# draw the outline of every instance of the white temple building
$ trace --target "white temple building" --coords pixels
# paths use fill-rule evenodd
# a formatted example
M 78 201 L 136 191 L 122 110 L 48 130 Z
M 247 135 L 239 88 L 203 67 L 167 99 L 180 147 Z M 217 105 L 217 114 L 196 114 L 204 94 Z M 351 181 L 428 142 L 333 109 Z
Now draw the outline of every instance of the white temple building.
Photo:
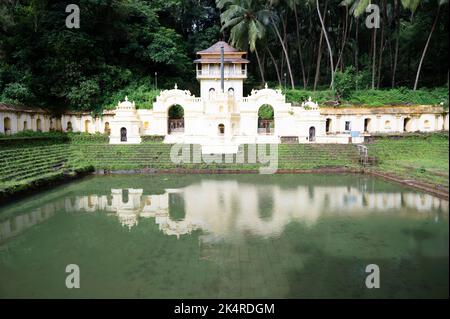
M 44 111 L 11 106 L 0 103 L 0 133 L 11 134 L 28 129 L 45 131 L 56 130 L 93 133 L 97 132 L 109 134 L 111 144 L 133 144 L 141 142 L 141 137 L 146 135 L 163 136 L 165 143 L 178 143 L 201 144 L 203 153 L 236 153 L 240 144 L 280 143 L 286 140 L 297 143 L 362 143 L 365 136 L 376 133 L 430 132 L 448 130 L 449 126 L 449 112 L 439 105 L 407 106 L 368 108 L 342 108 L 320 107 L 310 99 L 298 105 L 287 104 L 285 95 L 279 90 L 271 89 L 266 85 L 264 89 L 252 90 L 249 96 L 243 96 L 243 84 L 247 76 L 247 65 L 246 52 L 241 52 L 224 42 L 219 41 L 208 49 L 198 52 L 198 58 L 195 62 L 197 78 L 200 84 L 200 97 L 196 97 L 186 90 L 179 89 L 175 83 L 173 89 L 161 91 L 153 105 L 153 109 L 141 109 L 128 99 L 119 103 L 114 111 L 105 111 L 101 117 L 94 117 L 88 113 L 66 113 L 56 118 Z M 273 118 L 259 118 L 259 112 L 262 107 L 273 111 Z

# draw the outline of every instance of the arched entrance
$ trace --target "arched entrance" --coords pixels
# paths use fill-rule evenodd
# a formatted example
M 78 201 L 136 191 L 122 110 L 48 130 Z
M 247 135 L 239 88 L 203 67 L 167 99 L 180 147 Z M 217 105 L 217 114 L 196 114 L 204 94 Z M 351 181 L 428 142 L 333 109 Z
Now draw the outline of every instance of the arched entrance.
M 5 117 L 4 120 L 4 134 L 6 135 L 10 135 L 11 133 L 11 121 L 9 117 Z
M 258 134 L 270 135 L 274 133 L 274 110 L 272 106 L 267 104 L 264 104 L 259 108 L 258 113 Z
M 108 135 L 108 136 L 110 135 L 110 131 L 111 131 L 109 122 L 105 122 L 104 127 L 104 134 Z
M 331 128 L 332 120 L 331 118 L 327 118 L 326 121 L 326 130 L 325 130 L 327 134 L 330 133 Z
M 224 135 L 225 133 L 225 128 L 224 124 L 219 124 L 218 127 L 218 134 L 220 135 Z
M 85 133 L 89 133 L 90 123 L 90 121 L 89 120 L 85 120 L 84 125 L 85 123 L 84 127 L 85 125 L 84 129 Z
M 41 130 L 41 119 L 38 118 L 36 121 L 36 130 L 40 132 Z
M 210 88 L 209 91 L 209 100 L 212 100 L 215 96 L 215 90 L 214 88 Z
M 309 130 L 309 140 L 310 142 L 314 142 L 316 138 L 315 133 L 316 135 L 315 128 L 316 127 L 310 127 Z
M 176 133 L 184 133 L 184 111 L 183 107 L 177 104 L 175 104 L 170 107 L 168 111 L 168 132 L 169 134 Z
M 120 131 L 120 141 L 122 142 L 126 142 L 127 140 L 127 129 L 124 127 L 122 127 Z
M 370 128 L 371 120 L 370 118 L 366 118 L 365 120 L 364 118 L 364 132 L 369 132 Z
M 71 132 L 72 132 L 73 128 L 72 129 L 72 124 L 69 120 L 69 122 L 67 122 L 67 126 L 66 131 Z
M 404 118 L 403 125 L 403 131 L 406 132 L 411 132 L 412 130 L 412 122 L 411 118 Z
M 28 125 L 26 119 L 23 123 L 23 130 L 28 130 Z

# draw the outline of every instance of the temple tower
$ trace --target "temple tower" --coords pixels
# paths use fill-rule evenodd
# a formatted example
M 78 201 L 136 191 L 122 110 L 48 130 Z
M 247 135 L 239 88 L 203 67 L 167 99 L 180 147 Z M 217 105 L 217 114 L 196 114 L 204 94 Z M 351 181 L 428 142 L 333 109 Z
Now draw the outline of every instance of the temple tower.
M 243 96 L 243 82 L 247 77 L 247 66 L 248 60 L 244 58 L 247 52 L 242 52 L 232 47 L 225 42 L 219 41 L 209 48 L 198 52 L 199 58 L 195 61 L 197 78 L 200 83 L 200 96 L 204 99 L 212 99 L 216 94 L 221 92 L 221 49 L 223 46 L 224 54 L 224 93 L 234 96 L 235 99 L 241 99 Z

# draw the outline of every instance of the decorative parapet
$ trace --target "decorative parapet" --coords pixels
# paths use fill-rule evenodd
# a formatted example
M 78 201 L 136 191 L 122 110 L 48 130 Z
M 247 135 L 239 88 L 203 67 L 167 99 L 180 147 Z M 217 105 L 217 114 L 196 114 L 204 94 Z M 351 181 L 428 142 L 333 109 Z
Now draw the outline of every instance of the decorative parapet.
M 136 110 L 135 103 L 134 101 L 132 102 L 129 101 L 127 96 L 125 96 L 125 101 L 121 102 L 119 102 L 116 109 L 119 110 Z
M 305 101 L 301 103 L 301 107 L 302 107 L 306 109 L 317 110 L 319 107 L 318 103 L 312 101 L 311 95 L 308 99 L 308 101 Z
M 286 103 L 286 99 L 285 95 L 283 95 L 281 90 L 280 89 L 276 89 L 276 90 L 268 88 L 267 82 L 264 89 L 256 90 L 253 89 L 248 97 L 242 99 L 242 102 L 246 103 L 247 102 L 254 102 L 258 103 L 258 101 L 264 101 L 264 103 L 271 104 L 281 104 Z
M 174 89 L 168 90 L 162 90 L 156 99 L 156 102 L 161 103 L 166 103 L 171 100 L 179 100 L 179 99 L 183 100 L 187 102 L 196 102 L 201 101 L 201 98 L 196 98 L 198 97 L 193 96 L 189 90 L 179 90 L 177 84 L 174 84 Z

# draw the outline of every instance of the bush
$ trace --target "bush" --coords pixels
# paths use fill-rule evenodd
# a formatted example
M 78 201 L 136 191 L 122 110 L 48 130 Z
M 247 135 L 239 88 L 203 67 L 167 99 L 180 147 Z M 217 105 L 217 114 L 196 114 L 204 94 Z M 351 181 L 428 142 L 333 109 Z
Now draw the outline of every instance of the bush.
M 34 98 L 34 96 L 30 89 L 25 85 L 20 83 L 10 83 L 5 86 L 1 99 L 4 101 L 12 103 L 16 103 L 25 104 L 31 102 Z
M 114 109 L 117 105 L 119 101 L 124 101 L 126 95 L 130 101 L 135 101 L 137 109 L 152 109 L 157 96 L 159 95 L 160 91 L 154 89 L 152 82 L 148 77 L 146 79 L 133 83 L 111 95 L 108 99 L 105 105 L 105 109 Z
M 294 105 L 298 105 L 305 101 L 307 101 L 310 96 L 314 102 L 321 103 L 335 99 L 332 91 L 330 90 L 315 91 L 307 90 L 300 90 L 296 89 L 296 90 L 289 89 L 284 92 L 286 96 L 286 101 Z
M 361 90 L 352 92 L 348 100 L 350 103 L 363 104 L 370 106 L 391 105 L 404 105 L 408 104 L 415 105 L 438 105 L 442 103 L 443 106 L 448 108 L 448 88 L 437 88 L 429 90 L 427 89 L 422 89 L 414 91 L 406 88 L 397 88 L 399 89 L 381 90 Z
M 447 109 L 449 104 L 448 88 L 444 87 L 431 89 L 422 89 L 414 91 L 410 89 L 402 87 L 394 89 L 378 90 L 367 89 L 363 90 L 359 89 L 351 90 L 352 87 L 358 88 L 358 82 L 363 76 L 357 76 L 355 81 L 347 79 L 349 78 L 348 74 L 342 78 L 342 86 L 335 91 L 340 92 L 341 105 L 346 106 L 356 105 L 362 107 L 380 106 L 389 105 L 441 105 Z M 321 104 L 335 99 L 331 90 L 316 91 L 300 90 L 288 90 L 285 92 L 287 102 L 297 105 L 311 97 L 313 101 Z M 347 97 L 343 98 L 344 94 Z
M 106 135 L 101 133 L 97 133 L 93 134 L 76 132 L 77 133 L 67 133 L 67 135 L 71 143 L 75 144 L 92 143 L 101 143 L 99 144 L 108 143 L 110 138 Z
M 365 74 L 362 72 L 357 73 L 354 67 L 352 66 L 346 68 L 344 72 L 338 71 L 335 75 L 335 88 L 338 100 L 345 99 L 349 97 L 353 91 L 360 89 L 364 86 L 365 78 Z

